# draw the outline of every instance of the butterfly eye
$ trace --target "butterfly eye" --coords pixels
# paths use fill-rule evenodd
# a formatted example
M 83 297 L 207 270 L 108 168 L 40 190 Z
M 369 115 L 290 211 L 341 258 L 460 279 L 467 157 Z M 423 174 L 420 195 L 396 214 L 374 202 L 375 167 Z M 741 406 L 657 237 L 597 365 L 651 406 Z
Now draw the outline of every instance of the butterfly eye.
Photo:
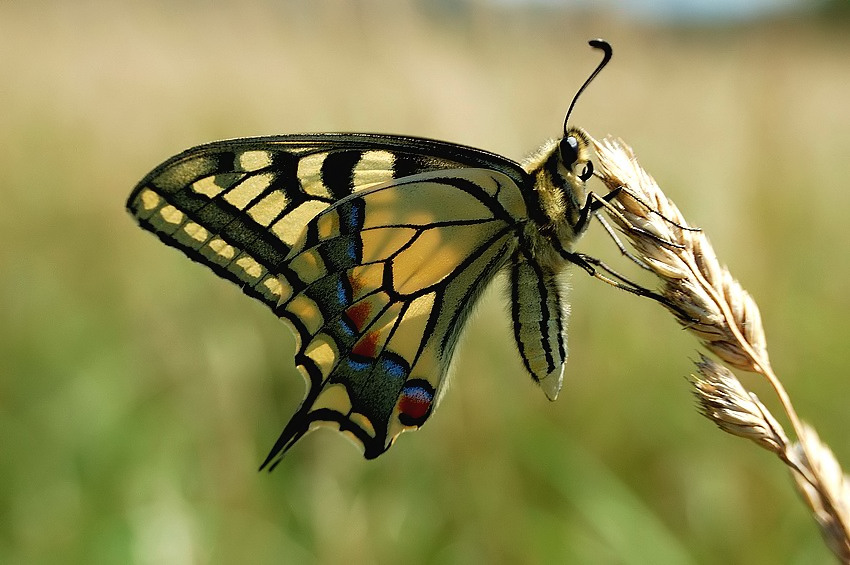
M 592 162 L 588 161 L 579 177 L 581 180 L 586 182 L 593 174 L 594 170 Z
M 573 165 L 578 158 L 578 142 L 574 136 L 567 136 L 560 141 L 559 148 L 562 161 L 565 166 L 570 167 Z

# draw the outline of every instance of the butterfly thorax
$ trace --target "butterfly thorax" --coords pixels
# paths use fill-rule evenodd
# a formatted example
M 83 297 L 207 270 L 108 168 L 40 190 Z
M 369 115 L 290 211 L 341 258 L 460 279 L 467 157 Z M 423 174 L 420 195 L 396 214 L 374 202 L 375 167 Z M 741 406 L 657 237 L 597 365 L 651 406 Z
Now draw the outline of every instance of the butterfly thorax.
M 571 128 L 562 139 L 549 141 L 523 163 L 523 167 L 533 180 L 533 191 L 527 196 L 535 201 L 529 203 L 531 220 L 526 227 L 524 235 L 535 258 L 542 263 L 553 267 L 563 265 L 564 259 L 559 250 L 571 252 L 586 228 L 586 223 L 580 223 L 580 215 L 586 199 L 585 181 L 592 169 L 590 158 L 592 153 L 589 136 L 581 129 Z

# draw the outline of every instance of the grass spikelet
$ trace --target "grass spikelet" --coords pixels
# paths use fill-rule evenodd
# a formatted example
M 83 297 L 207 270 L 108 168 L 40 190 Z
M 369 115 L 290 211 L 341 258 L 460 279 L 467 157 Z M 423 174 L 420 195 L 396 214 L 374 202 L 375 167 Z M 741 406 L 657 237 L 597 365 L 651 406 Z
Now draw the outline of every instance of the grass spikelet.
M 693 391 L 703 415 L 712 421 L 723 431 L 752 441 L 771 452 L 781 455 L 789 442 L 782 427 L 752 392 L 747 391 L 730 370 L 703 355 L 701 360 L 696 363 L 700 377 L 694 376 L 691 381 Z
M 829 548 L 843 563 L 850 563 L 850 481 L 826 444 L 821 442 L 813 428 L 800 420 L 784 387 L 770 365 L 765 336 L 757 304 L 718 260 L 705 233 L 690 226 L 674 203 L 665 196 L 656 182 L 639 164 L 632 150 L 621 141 L 607 138 L 601 142 L 594 140 L 597 153 L 597 175 L 609 189 L 622 191 L 606 208 L 610 218 L 626 236 L 640 258 L 658 276 L 665 305 L 682 325 L 696 336 L 704 346 L 729 367 L 760 374 L 771 384 L 794 431 L 797 441 L 789 441 L 784 429 L 754 394 L 747 390 L 729 369 L 705 357 L 696 363 L 699 376 L 691 380 L 701 413 L 726 432 L 749 440 L 774 453 L 787 465 Z

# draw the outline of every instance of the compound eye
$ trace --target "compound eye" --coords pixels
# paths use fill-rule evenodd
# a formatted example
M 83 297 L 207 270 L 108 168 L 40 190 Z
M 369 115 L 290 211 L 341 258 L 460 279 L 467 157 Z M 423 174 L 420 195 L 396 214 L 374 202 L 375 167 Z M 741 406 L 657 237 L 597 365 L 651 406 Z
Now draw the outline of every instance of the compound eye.
M 586 182 L 593 174 L 594 170 L 592 162 L 588 161 L 579 177 L 581 180 Z
M 578 148 L 579 150 L 578 142 L 574 136 L 567 136 L 560 141 L 559 148 L 563 164 L 567 167 L 571 167 L 578 158 Z

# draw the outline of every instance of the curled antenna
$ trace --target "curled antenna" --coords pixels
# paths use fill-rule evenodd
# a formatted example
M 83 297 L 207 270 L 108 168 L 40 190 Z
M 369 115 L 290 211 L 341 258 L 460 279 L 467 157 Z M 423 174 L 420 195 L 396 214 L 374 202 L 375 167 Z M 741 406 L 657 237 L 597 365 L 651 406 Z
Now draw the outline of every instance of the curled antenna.
M 604 55 L 602 60 L 580 88 L 575 95 L 568 109 L 564 122 L 564 134 L 566 137 L 567 129 L 567 123 L 574 106 L 578 98 L 589 84 L 607 64 L 610 60 L 612 56 L 612 48 L 607 41 L 600 39 L 594 39 L 589 41 L 589 45 L 594 48 L 602 50 Z

